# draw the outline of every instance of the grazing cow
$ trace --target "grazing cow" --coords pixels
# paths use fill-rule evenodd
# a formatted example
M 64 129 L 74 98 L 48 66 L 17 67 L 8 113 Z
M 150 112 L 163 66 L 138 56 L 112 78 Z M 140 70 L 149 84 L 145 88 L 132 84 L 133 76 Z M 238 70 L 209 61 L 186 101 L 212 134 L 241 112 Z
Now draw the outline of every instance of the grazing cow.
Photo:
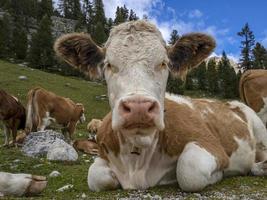
M 197 65 L 210 55 L 215 46 L 215 41 L 209 35 L 198 33 L 193 33 L 182 36 L 173 46 L 166 46 L 161 34 L 157 28 L 147 21 L 140 20 L 123 23 L 113 28 L 104 48 L 97 46 L 87 34 L 80 33 L 68 34 L 58 39 L 54 46 L 57 55 L 70 64 L 87 73 L 96 68 L 103 69 L 108 89 L 108 94 L 111 111 L 104 119 L 103 123 L 97 133 L 97 140 L 100 155 L 89 168 L 88 177 L 89 188 L 94 191 L 108 190 L 121 187 L 125 189 L 143 189 L 159 185 L 168 184 L 178 182 L 182 190 L 189 191 L 198 191 L 213 183 L 220 181 L 224 176 L 237 175 L 244 175 L 251 171 L 256 175 L 267 175 L 267 135 L 265 127 L 254 111 L 245 105 L 236 101 L 224 103 L 215 100 L 201 99 L 191 99 L 180 96 L 165 95 L 166 84 L 169 71 L 182 77 L 186 76 L 186 71 Z
M 244 103 L 245 103 L 255 111 L 261 119 L 265 125 L 266 127 L 267 125 L 267 70 L 247 70 L 241 77 L 239 85 L 239 89 L 240 97 Z
M 68 138 L 66 139 L 72 139 L 73 134 L 75 130 L 77 122 L 80 121 L 80 123 L 86 122 L 85 121 L 84 108 L 82 104 L 79 103 L 75 104 L 71 99 L 62 97 L 55 94 L 42 88 L 35 88 L 30 90 L 28 94 L 27 112 L 26 129 L 27 132 L 38 131 L 42 131 L 52 123 L 56 123 L 62 126 L 62 130 L 63 134 Z
M 36 195 L 42 192 L 46 187 L 47 183 L 46 178 L 42 176 L 38 176 L 27 174 L 13 174 L 4 172 L 0 172 L 0 199 L 2 195 L 3 196 L 24 196 L 22 195 L 31 196 Z
M 93 119 L 88 123 L 87 127 L 87 131 L 90 133 L 92 133 L 96 134 L 97 132 L 97 131 L 102 124 L 102 120 L 97 119 Z
M 5 141 L 4 146 L 9 146 L 9 140 L 10 132 L 12 132 L 13 140 L 13 144 L 16 145 L 16 142 L 17 130 L 26 128 L 25 127 L 26 115 L 24 106 L 19 102 L 17 98 L 8 94 L 3 90 L 0 89 L 0 121 L 3 121 L 3 125 L 5 137 Z

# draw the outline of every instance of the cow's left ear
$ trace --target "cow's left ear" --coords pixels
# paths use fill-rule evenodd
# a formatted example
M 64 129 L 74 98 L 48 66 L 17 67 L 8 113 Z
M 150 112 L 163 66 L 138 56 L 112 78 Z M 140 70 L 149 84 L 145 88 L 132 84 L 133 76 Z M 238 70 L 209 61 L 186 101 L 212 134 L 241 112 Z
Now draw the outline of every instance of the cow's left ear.
M 170 62 L 170 68 L 173 73 L 178 75 L 179 76 L 184 80 L 187 73 L 187 71 L 194 67 L 199 65 L 203 60 L 209 56 L 215 47 L 216 45 L 215 40 L 210 36 L 205 34 L 199 33 L 193 33 L 182 36 L 180 39 L 178 39 L 174 45 L 168 48 L 168 54 Z
M 68 34 L 62 36 L 57 39 L 54 45 L 54 49 L 57 56 L 72 66 L 79 69 L 84 73 L 91 78 L 98 78 L 99 74 L 99 68 L 105 56 L 105 49 L 98 46 L 91 38 L 90 34 L 80 33 L 74 33 Z

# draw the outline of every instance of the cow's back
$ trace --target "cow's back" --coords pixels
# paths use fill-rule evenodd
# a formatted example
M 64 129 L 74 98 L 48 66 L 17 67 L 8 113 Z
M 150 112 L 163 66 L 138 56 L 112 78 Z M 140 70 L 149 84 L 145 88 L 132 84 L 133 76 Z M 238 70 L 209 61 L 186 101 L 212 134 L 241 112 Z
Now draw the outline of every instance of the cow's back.
M 240 97 L 244 103 L 245 103 L 250 107 L 257 113 L 263 108 L 264 104 L 264 99 L 262 98 L 267 98 L 267 70 L 247 70 L 241 77 L 239 87 Z

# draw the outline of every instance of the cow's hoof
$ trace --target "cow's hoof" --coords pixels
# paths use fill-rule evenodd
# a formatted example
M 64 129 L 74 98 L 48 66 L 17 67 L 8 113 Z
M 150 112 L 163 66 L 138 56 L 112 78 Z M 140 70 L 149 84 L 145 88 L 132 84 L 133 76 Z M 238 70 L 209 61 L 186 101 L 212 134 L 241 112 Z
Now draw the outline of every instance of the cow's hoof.
M 25 195 L 28 196 L 33 196 L 39 194 L 46 188 L 47 184 L 46 177 L 41 176 L 37 176 L 33 175 L 32 178 L 32 180 L 27 190 Z

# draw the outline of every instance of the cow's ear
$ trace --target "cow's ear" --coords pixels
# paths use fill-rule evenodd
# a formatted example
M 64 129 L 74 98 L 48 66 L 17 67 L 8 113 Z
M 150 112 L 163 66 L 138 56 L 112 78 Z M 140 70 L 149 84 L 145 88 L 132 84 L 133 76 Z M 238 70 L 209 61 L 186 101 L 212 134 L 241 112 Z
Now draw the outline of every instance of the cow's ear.
M 62 36 L 57 39 L 54 45 L 54 49 L 57 56 L 72 66 L 79 69 L 84 73 L 91 78 L 97 78 L 100 72 L 99 68 L 103 61 L 105 54 L 105 49 L 102 48 L 96 45 L 94 41 L 91 38 L 89 34 L 81 33 L 73 33 L 71 34 L 67 34 Z
M 188 70 L 199 65 L 203 60 L 209 56 L 215 47 L 216 45 L 215 40 L 210 36 L 205 34 L 199 33 L 193 33 L 182 36 L 180 39 L 178 39 L 174 45 L 168 48 L 168 54 L 170 62 L 170 68 L 173 73 L 179 76 L 184 80 Z

